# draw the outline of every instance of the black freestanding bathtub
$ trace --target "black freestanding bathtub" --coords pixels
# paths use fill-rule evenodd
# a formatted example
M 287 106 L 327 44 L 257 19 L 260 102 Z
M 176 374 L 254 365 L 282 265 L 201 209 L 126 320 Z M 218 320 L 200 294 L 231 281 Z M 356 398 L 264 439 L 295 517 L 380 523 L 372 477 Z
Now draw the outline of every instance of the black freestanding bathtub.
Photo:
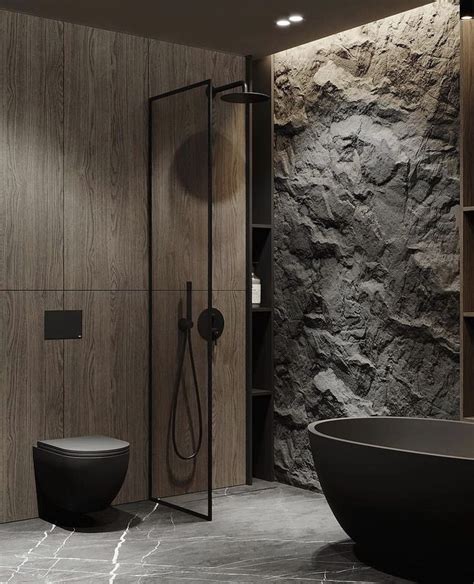
M 333 419 L 314 423 L 308 427 L 314 461 L 324 494 L 336 518 L 344 530 L 354 541 L 361 557 L 388 557 L 414 563 L 447 561 L 465 573 L 474 572 L 474 423 L 427 419 L 375 417 L 361 418 Z

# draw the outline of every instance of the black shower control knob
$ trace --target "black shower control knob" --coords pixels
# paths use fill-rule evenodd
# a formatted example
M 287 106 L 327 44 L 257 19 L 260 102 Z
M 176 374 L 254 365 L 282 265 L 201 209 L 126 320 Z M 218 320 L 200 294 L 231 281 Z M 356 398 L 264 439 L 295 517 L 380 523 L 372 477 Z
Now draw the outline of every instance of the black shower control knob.
M 218 338 L 223 334 L 225 322 L 223 314 L 216 308 L 213 307 L 209 310 L 204 310 L 200 315 L 198 321 L 198 331 L 203 339 L 208 340 L 209 332 L 211 332 L 211 339 L 215 344 Z M 210 323 L 209 320 L 209 314 L 210 316 Z

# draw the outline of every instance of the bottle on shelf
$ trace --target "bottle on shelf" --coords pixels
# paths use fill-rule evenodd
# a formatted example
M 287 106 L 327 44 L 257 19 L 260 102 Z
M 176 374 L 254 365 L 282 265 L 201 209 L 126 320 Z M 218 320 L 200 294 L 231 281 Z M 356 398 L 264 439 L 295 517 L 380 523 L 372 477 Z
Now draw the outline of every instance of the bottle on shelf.
M 255 272 L 255 267 L 252 271 L 252 305 L 255 307 L 261 307 L 261 279 L 257 276 Z

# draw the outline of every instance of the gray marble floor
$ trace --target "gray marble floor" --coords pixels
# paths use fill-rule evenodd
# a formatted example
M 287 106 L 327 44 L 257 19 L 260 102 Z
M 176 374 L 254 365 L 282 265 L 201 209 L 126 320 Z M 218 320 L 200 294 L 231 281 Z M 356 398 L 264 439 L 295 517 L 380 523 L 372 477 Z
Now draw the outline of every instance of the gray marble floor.
M 281 584 L 301 582 L 326 583 L 397 583 L 408 582 L 384 574 L 359 563 L 353 553 L 352 545 L 333 517 L 323 496 L 280 484 L 259 482 L 251 488 L 243 487 L 217 492 L 214 501 L 214 522 L 206 522 L 150 502 L 120 506 L 115 522 L 106 532 L 65 530 L 38 519 L 0 525 L 0 581 L 11 583 L 55 583 L 59 582 L 90 583 L 170 584 L 178 582 L 199 583 L 206 582 L 237 583 L 277 582 Z

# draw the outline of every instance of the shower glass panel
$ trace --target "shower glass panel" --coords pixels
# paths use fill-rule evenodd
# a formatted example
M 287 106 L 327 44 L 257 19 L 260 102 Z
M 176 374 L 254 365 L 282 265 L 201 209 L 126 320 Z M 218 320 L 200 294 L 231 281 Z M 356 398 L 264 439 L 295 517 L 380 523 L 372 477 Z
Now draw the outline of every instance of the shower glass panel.
M 151 442 L 151 497 L 165 504 L 207 519 L 212 518 L 212 341 L 210 333 L 211 324 L 206 317 L 212 303 L 212 146 L 211 142 L 212 94 L 210 80 L 156 96 L 150 100 L 150 213 L 151 253 L 150 279 L 151 331 L 150 349 L 151 367 L 151 417 L 150 422 Z

